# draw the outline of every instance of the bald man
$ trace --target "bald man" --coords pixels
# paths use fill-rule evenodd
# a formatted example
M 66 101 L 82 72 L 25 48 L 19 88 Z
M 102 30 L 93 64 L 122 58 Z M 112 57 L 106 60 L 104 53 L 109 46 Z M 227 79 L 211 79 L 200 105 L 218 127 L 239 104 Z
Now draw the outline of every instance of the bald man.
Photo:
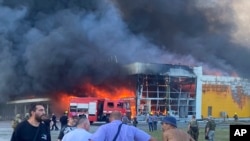
M 133 126 L 130 126 L 122 123 L 121 119 L 122 117 L 121 113 L 119 111 L 115 111 L 110 114 L 110 123 L 100 126 L 94 134 L 90 137 L 91 141 L 114 141 L 112 140 L 121 141 L 156 141 L 156 139 L 150 136 L 150 135 L 143 131 Z M 120 131 L 119 129 L 120 127 Z
M 80 118 L 77 122 L 77 128 L 74 130 L 70 132 L 63 137 L 62 141 L 89 141 L 89 139 L 92 134 L 88 132 L 90 128 L 90 124 L 89 120 L 85 117 Z

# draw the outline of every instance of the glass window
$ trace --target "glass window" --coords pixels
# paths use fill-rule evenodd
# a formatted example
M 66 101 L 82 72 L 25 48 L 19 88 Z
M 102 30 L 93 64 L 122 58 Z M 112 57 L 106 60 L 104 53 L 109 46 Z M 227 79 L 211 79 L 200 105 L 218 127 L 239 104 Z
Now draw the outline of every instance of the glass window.
M 123 103 L 119 102 L 117 104 L 118 109 L 119 108 L 123 108 Z
M 108 102 L 107 105 L 109 108 L 114 108 L 114 103 L 112 102 Z
M 76 110 L 78 110 L 78 112 L 84 112 L 84 113 L 88 112 L 88 109 L 84 108 L 80 108 Z
M 70 106 L 70 112 L 76 112 L 77 108 L 77 106 Z

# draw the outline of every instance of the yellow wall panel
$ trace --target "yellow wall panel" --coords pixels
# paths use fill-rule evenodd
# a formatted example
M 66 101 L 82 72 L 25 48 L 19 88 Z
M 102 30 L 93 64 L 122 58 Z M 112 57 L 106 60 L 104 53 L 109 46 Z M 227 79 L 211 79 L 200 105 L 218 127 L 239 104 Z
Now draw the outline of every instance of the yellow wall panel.
M 240 102 L 238 102 L 234 101 L 231 91 L 230 87 L 225 88 L 225 86 L 223 87 L 224 89 L 222 90 L 218 88 L 218 86 L 215 87 L 214 85 L 209 88 L 208 87 L 206 84 L 205 89 L 203 89 L 202 98 L 202 115 L 204 118 L 207 117 L 209 112 L 208 107 L 211 106 L 212 116 L 216 118 L 220 118 L 221 116 L 221 112 L 225 112 L 228 114 L 229 118 L 232 118 L 235 112 L 236 113 L 237 113 L 239 117 L 250 117 L 250 97 L 243 94 L 239 94 L 238 96 L 240 100 Z

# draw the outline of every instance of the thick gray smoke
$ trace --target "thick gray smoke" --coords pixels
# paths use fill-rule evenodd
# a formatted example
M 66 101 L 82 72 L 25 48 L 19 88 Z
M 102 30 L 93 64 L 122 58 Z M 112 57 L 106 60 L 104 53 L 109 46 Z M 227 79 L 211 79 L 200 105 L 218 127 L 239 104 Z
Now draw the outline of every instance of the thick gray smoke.
M 250 64 L 246 61 L 250 53 L 249 48 L 248 34 L 243 32 L 248 30 L 249 27 L 243 25 L 249 25 L 250 20 L 246 11 L 249 7 L 250 3 L 246 0 L 210 0 L 206 1 L 202 0 L 193 0 L 189 1 L 175 0 L 174 1 L 168 0 L 157 0 L 153 1 L 147 0 L 140 0 L 136 2 L 130 0 L 122 1 L 124 0 L 119 0 L 117 4 L 121 10 L 124 19 L 133 33 L 138 34 L 143 34 L 158 46 L 162 47 L 163 50 L 182 56 L 191 56 L 195 59 L 195 63 L 191 63 L 194 65 L 201 64 L 209 71 L 215 69 L 215 71 L 221 70 L 222 72 L 230 74 L 235 72 L 245 77 L 249 77 L 248 69 L 250 68 Z M 179 63 L 188 64 L 192 62 L 187 61 Z M 240 37 L 236 33 L 242 33 L 241 39 L 237 38 Z M 166 60 L 167 62 L 171 62 L 173 60 Z
M 248 72 L 250 65 L 246 60 L 250 53 L 247 47 L 249 40 L 239 40 L 236 35 L 240 35 L 245 38 L 246 33 L 241 32 L 241 25 L 236 17 L 239 12 L 238 8 L 234 1 L 228 2 L 221 1 L 217 2 L 213 0 L 207 2 L 200 0 L 182 1 L 184 0 L 138 0 L 136 1 L 130 0 L 19 0 L 2 0 L 0 7 L 0 66 L 1 70 L 0 77 L 0 93 L 2 101 L 12 95 L 37 94 L 47 94 L 59 91 L 74 92 L 84 81 L 90 81 L 96 84 L 100 84 L 114 78 L 118 80 L 122 78 L 122 74 L 121 66 L 127 63 L 136 62 L 165 63 L 178 63 L 186 65 L 193 65 L 197 66 L 201 65 L 208 71 L 218 71 L 229 74 L 236 72 L 243 76 L 249 77 Z M 237 4 L 245 2 L 245 0 L 239 0 Z

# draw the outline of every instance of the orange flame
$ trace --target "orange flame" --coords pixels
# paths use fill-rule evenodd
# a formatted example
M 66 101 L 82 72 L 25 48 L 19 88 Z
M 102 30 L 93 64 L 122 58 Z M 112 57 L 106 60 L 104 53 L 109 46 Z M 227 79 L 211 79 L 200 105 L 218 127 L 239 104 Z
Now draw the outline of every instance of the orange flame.
M 53 102 L 54 103 L 52 107 L 51 107 L 53 112 L 54 111 L 61 112 L 56 114 L 60 114 L 60 115 L 64 112 L 70 110 L 68 109 L 69 107 L 69 102 L 71 97 L 75 97 L 71 94 L 65 93 L 63 92 L 59 92 L 61 93 L 57 93 L 57 95 L 60 95 L 54 99 Z
M 121 100 L 132 97 L 132 99 L 136 96 L 135 95 L 134 91 L 129 89 L 125 87 L 115 88 L 114 87 L 111 89 L 103 88 L 96 86 L 93 85 L 89 83 L 87 83 L 81 88 L 83 88 L 83 92 L 85 97 L 91 96 L 89 97 L 107 98 L 107 99 L 116 100 L 121 99 Z M 60 95 L 52 102 L 55 103 L 59 103 L 54 105 L 52 110 L 63 112 L 68 110 L 70 98 L 75 97 L 76 97 L 76 95 L 63 92 L 61 92 L 56 95 Z M 134 101 L 133 99 L 130 104 L 132 116 L 133 118 L 136 112 L 135 107 Z
M 107 98 L 112 100 L 123 99 L 131 98 L 134 99 L 129 101 L 130 103 L 131 117 L 134 117 L 136 113 L 135 102 L 134 97 L 135 99 L 135 95 L 134 91 L 129 89 L 125 87 L 121 87 L 117 88 L 118 87 L 112 87 L 112 89 L 110 90 L 103 88 L 98 87 L 93 85 L 89 83 L 85 85 L 84 84 L 84 88 L 88 90 L 90 92 L 89 95 L 102 98 Z
M 90 93 L 86 95 L 93 96 L 102 98 L 115 99 L 120 99 L 128 97 L 134 97 L 135 95 L 133 91 L 125 87 L 117 88 L 113 88 L 110 90 L 106 90 L 108 89 L 98 87 L 93 85 L 89 83 L 85 85 L 84 84 L 84 88 L 88 90 L 89 92 Z

